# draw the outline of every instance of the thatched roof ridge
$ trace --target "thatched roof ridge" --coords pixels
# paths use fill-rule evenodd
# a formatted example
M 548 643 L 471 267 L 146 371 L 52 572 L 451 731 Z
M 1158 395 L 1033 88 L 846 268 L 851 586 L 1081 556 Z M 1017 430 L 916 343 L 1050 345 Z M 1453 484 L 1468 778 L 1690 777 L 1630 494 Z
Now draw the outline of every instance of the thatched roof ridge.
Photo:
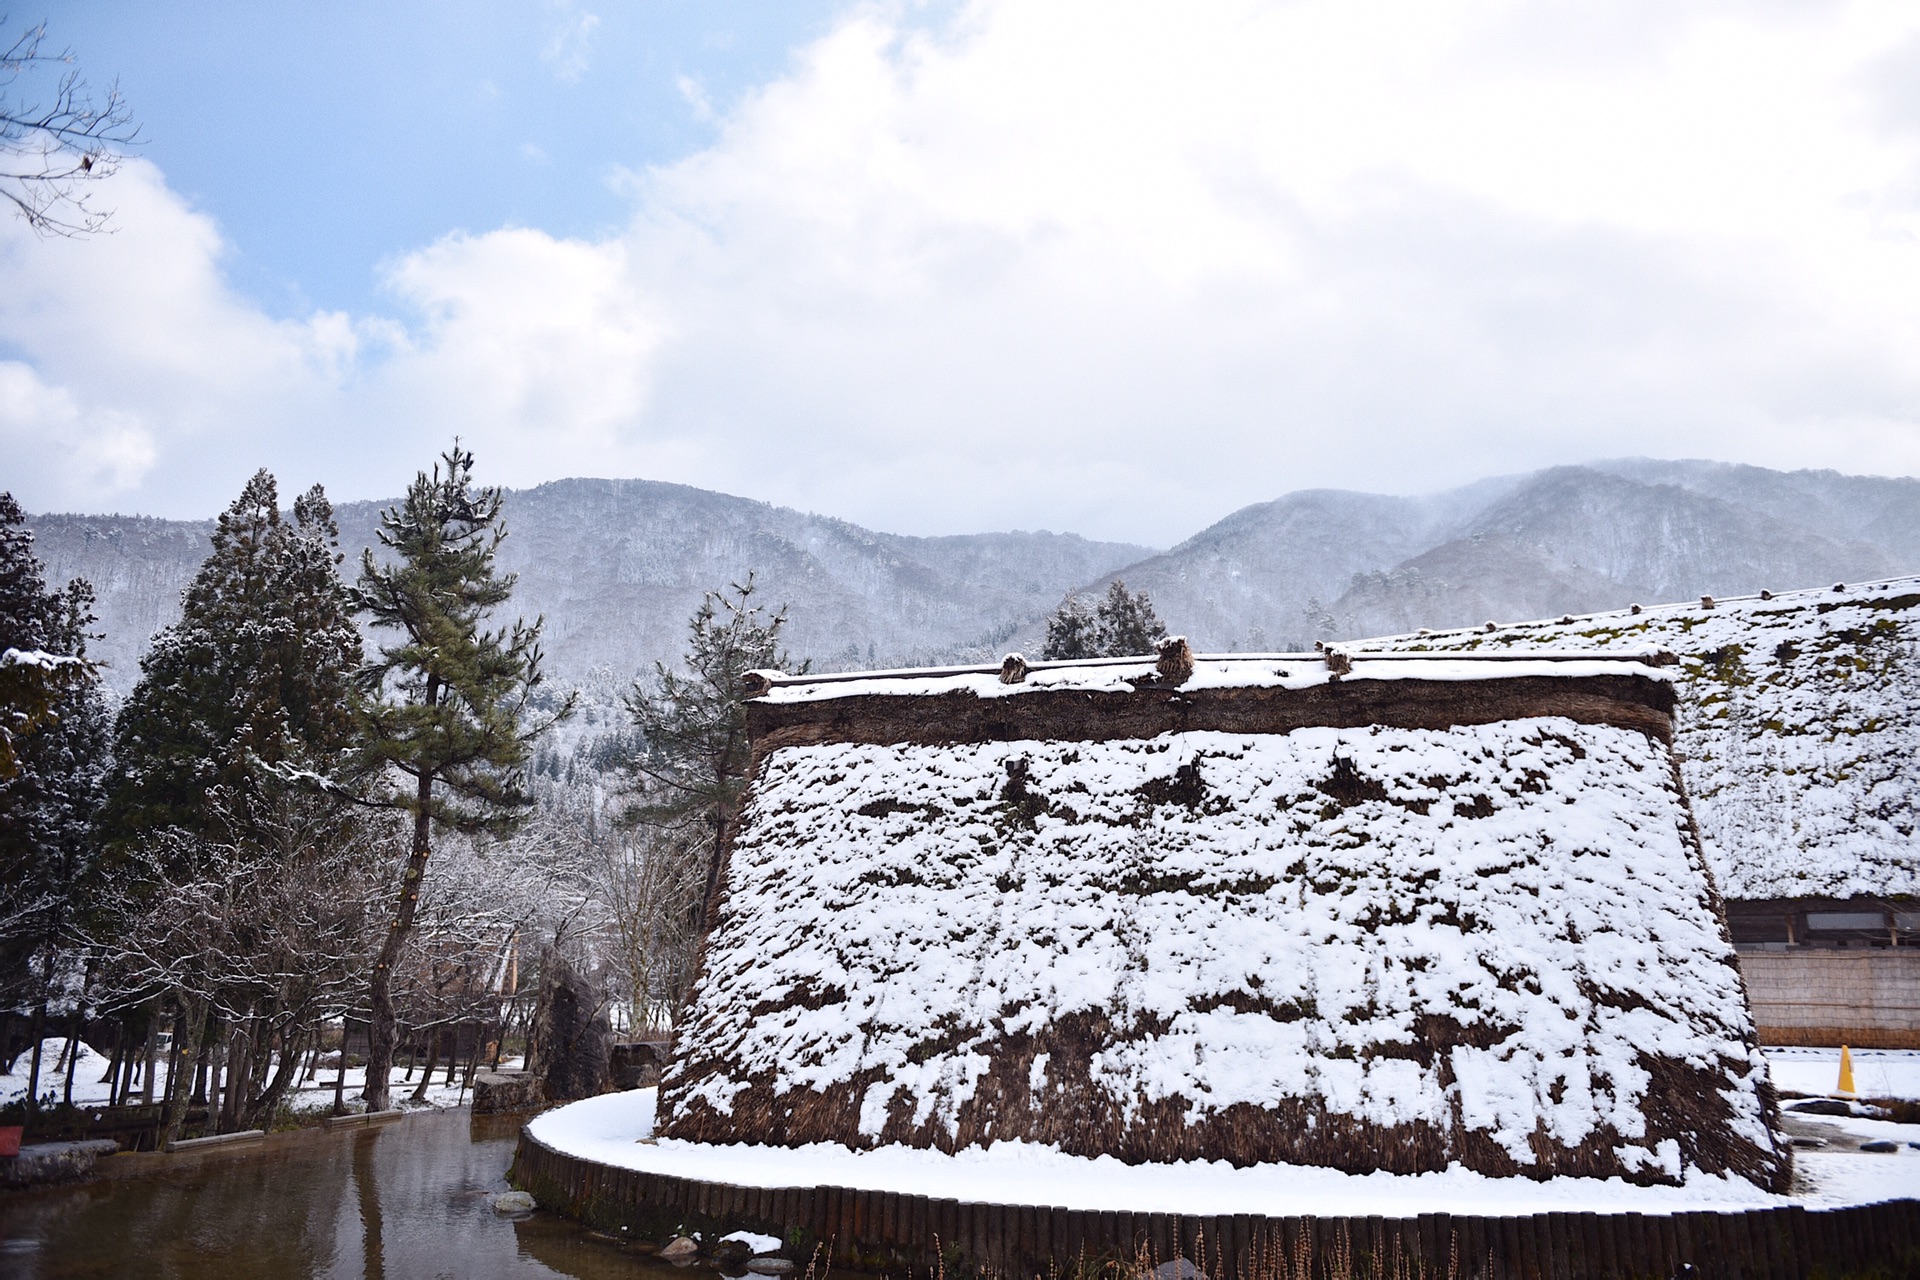
M 1527 652 L 1464 660 L 1451 655 L 1397 655 L 1336 651 L 1326 654 L 1197 656 L 1184 680 L 1167 680 L 1152 658 L 1126 658 L 1029 666 L 1018 684 L 1003 683 L 1001 666 L 768 679 L 747 707 L 756 758 L 785 746 L 824 742 L 943 743 L 1026 740 L 1085 741 L 1149 738 L 1168 732 L 1282 733 L 1305 727 L 1380 726 L 1437 729 L 1543 716 L 1638 730 L 1665 741 L 1671 736 L 1672 687 L 1655 651 L 1596 661 L 1592 653 Z

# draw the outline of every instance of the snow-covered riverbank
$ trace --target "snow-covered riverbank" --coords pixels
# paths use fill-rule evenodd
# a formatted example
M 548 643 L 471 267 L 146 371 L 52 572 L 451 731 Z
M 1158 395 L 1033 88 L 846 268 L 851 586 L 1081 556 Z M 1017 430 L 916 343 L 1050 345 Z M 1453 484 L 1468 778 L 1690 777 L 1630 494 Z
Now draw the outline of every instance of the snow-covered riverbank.
M 434 1080 L 419 1103 L 412 1098 L 419 1078 L 407 1079 L 404 1067 L 394 1071 L 390 1086 L 395 1106 L 445 1108 L 463 1105 L 470 1096 L 457 1073 L 452 1085 L 447 1084 L 444 1066 L 435 1072 Z M 82 1042 L 74 1069 L 73 1102 L 86 1106 L 106 1105 L 112 1088 L 105 1078 L 110 1060 Z M 288 1091 L 287 1102 L 297 1112 L 329 1109 L 334 1099 L 336 1071 L 324 1066 L 315 1077 Z M 66 1072 L 55 1069 L 65 1053 L 65 1038 L 47 1038 L 42 1043 L 42 1065 L 38 1091 L 42 1100 L 51 1095 L 56 1103 L 64 1097 Z M 0 1074 L 0 1106 L 16 1102 L 26 1095 L 31 1059 L 27 1052 L 17 1058 L 10 1073 Z M 344 1093 L 349 1108 L 356 1107 L 365 1082 L 365 1067 L 349 1067 Z M 155 1097 L 164 1097 L 168 1066 L 163 1056 L 155 1072 Z M 507 1067 L 517 1066 L 518 1058 L 502 1063 Z

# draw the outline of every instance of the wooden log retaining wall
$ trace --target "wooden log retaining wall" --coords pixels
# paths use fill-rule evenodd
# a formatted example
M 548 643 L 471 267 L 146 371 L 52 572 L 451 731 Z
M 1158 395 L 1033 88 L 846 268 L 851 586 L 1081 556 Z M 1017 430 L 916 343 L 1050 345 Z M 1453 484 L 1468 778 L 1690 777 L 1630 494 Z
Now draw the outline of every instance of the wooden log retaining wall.
M 1420 1216 L 1331 1218 L 1241 1215 L 1198 1216 L 986 1204 L 836 1187 L 753 1188 L 615 1168 L 557 1152 L 523 1132 L 509 1178 L 546 1208 L 634 1239 L 660 1240 L 681 1229 L 713 1234 L 747 1230 L 785 1238 L 790 1255 L 859 1269 L 946 1276 L 1087 1280 L 1111 1262 L 1132 1275 L 1177 1256 L 1195 1261 L 1210 1280 L 1396 1280 L 1435 1276 L 1447 1280 L 1582 1280 L 1687 1276 L 1791 1280 L 1853 1276 L 1920 1277 L 1920 1200 L 1819 1211 L 1791 1207 L 1730 1213 L 1698 1212 L 1669 1215 L 1556 1213 L 1511 1217 Z

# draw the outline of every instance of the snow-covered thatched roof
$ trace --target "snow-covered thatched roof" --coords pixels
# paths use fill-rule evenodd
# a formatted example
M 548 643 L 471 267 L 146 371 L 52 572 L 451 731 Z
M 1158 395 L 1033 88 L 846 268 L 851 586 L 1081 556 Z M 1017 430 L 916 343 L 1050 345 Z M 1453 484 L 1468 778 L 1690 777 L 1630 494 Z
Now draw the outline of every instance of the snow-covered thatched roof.
M 1920 890 L 1920 578 L 1903 578 L 1768 595 L 1673 604 L 1511 625 L 1356 642 L 1362 647 L 1478 656 L 1545 645 L 1592 654 L 1640 651 L 1657 644 L 1678 654 L 1675 746 L 1719 887 L 1729 899 L 1911 895 Z
M 775 684 L 751 706 L 758 769 L 662 1099 L 665 1136 L 701 1140 L 960 1148 L 1013 1139 L 1132 1162 L 1201 1158 L 1415 1172 L 1462 1164 L 1487 1173 L 1674 1181 L 1693 1167 L 1777 1186 L 1784 1177 L 1743 992 L 1665 738 L 1667 673 L 1636 662 L 1371 660 L 1337 653 L 1155 662 L 969 672 Z

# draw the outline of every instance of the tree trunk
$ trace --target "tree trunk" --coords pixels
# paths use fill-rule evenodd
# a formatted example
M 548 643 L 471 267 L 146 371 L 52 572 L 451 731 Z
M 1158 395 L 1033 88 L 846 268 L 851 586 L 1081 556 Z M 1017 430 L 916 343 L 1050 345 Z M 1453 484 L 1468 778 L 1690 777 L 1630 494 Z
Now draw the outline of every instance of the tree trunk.
M 247 1070 L 249 1059 L 250 1039 L 245 1020 L 237 1019 L 229 1024 L 226 1040 L 225 1067 L 225 1081 L 222 1096 L 221 1119 L 223 1132 L 234 1132 L 242 1127 L 239 1122 L 245 1098 L 251 1086 Z
M 110 1109 L 119 1105 L 120 1095 L 120 1074 L 122 1066 L 126 1041 L 126 1030 L 124 1018 L 114 1020 L 115 1029 L 108 1068 L 101 1081 L 109 1084 L 109 1096 L 107 1104 Z
M 207 1102 L 208 1133 L 222 1132 L 220 1124 L 224 1112 L 222 1087 L 227 1036 L 225 1022 L 217 1022 L 213 1034 L 213 1040 L 206 1053 L 208 1063 Z
M 122 1106 L 131 1105 L 139 1063 L 139 1024 L 132 1020 L 133 1014 L 131 1010 L 123 1018 L 125 1045 L 123 1049 L 119 1098 Z
M 206 1031 L 207 1009 L 195 1002 L 182 998 L 176 1002 L 179 1013 L 175 1026 L 174 1043 L 183 1056 L 169 1073 L 167 1121 L 160 1142 L 162 1149 L 168 1143 L 178 1139 L 183 1129 L 192 1098 L 191 1086 L 197 1077 L 202 1057 L 200 1047 Z
M 38 1112 L 38 1086 L 42 1062 L 42 1047 L 46 1010 L 46 1003 L 43 998 L 35 1008 L 30 1026 L 30 1033 L 32 1037 L 31 1054 L 27 1091 L 25 1100 L 26 1110 L 29 1116 Z
M 142 1106 L 153 1105 L 155 1085 L 154 1079 L 158 1048 L 158 1016 L 159 1002 L 157 997 L 148 1004 L 142 1094 Z
M 168 1060 L 168 1087 L 170 1096 L 173 1091 L 173 1083 L 180 1072 L 183 1052 L 183 1026 L 186 1021 L 185 1007 L 175 1000 L 174 1009 L 173 1031 L 170 1036 Z M 158 1020 L 160 1006 L 156 1003 L 154 1017 Z
M 304 1049 L 294 1049 L 290 1037 L 283 1041 L 283 1049 L 265 1088 L 249 1103 L 248 1128 L 256 1121 L 264 1121 L 263 1127 L 268 1127 L 273 1123 L 285 1094 L 298 1077 Z
M 68 1040 L 66 1051 L 66 1068 L 63 1089 L 63 1106 L 70 1109 L 73 1104 L 73 1079 L 77 1069 L 78 1057 L 78 1049 L 83 1028 L 83 1016 L 80 1006 L 76 1002 L 76 1008 L 70 1020 Z
M 197 1106 L 206 1105 L 208 1101 L 207 1088 L 207 1078 L 209 1073 L 210 1045 L 205 1038 L 206 1031 L 203 1027 L 201 1040 L 196 1044 L 194 1075 L 192 1083 L 192 1104 Z
M 394 1053 L 396 1021 L 391 992 L 392 974 L 414 924 L 420 888 L 430 851 L 432 772 L 423 771 L 418 781 L 412 846 L 396 910 L 374 970 L 371 986 L 367 1080 L 364 1092 L 370 1112 L 390 1109 L 389 1078 Z M 435 700 L 430 686 L 429 704 Z
M 415 1103 L 424 1103 L 431 1083 L 434 1069 L 438 1062 L 442 1035 L 441 1029 L 435 1028 L 430 1035 L 426 1070 L 422 1074 L 410 1100 Z
M 338 1068 L 336 1076 L 333 1112 L 335 1116 L 345 1114 L 344 1089 L 347 1070 L 347 1047 L 350 1019 L 343 1015 L 341 1041 L 339 1051 Z

